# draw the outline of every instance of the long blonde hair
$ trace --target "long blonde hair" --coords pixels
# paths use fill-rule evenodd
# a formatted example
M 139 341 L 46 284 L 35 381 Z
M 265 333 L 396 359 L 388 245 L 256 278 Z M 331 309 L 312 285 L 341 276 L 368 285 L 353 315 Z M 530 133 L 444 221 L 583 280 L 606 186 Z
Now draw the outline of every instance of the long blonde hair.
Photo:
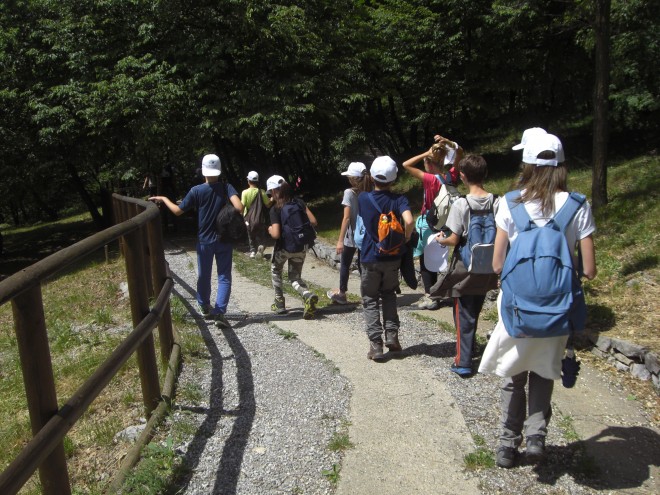
M 363 192 L 368 192 L 372 191 L 374 187 L 372 179 L 368 171 L 364 169 L 360 177 L 349 176 L 348 179 L 352 189 L 358 195 Z

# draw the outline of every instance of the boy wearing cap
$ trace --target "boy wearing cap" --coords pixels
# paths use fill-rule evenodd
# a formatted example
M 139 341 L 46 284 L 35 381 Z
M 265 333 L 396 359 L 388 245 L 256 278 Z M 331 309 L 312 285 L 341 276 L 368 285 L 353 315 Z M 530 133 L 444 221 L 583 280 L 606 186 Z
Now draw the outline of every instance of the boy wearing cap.
M 423 189 L 423 200 L 420 214 L 422 218 L 432 206 L 435 199 L 443 184 L 455 185 L 458 180 L 458 172 L 453 164 L 459 162 L 463 154 L 463 150 L 458 144 L 437 134 L 434 138 L 436 144 L 426 151 L 403 162 L 404 169 L 415 178 L 421 181 Z M 437 281 L 437 272 L 433 272 L 427 269 L 424 262 L 424 255 L 420 252 L 420 269 L 422 281 L 424 288 L 424 296 L 412 305 L 420 309 L 435 310 L 440 307 L 440 300 L 430 298 L 430 289 Z M 432 232 L 424 221 L 421 227 L 419 246 L 423 249 Z M 417 164 L 423 160 L 424 170 L 418 169 Z M 445 172 L 445 168 L 450 166 L 449 171 Z
M 528 460 L 534 462 L 544 458 L 547 428 L 551 415 L 551 397 L 555 380 L 561 378 L 563 357 L 568 339 L 567 335 L 541 338 L 516 338 L 509 335 L 502 317 L 502 300 L 505 291 L 503 287 L 498 297 L 498 322 L 488 342 L 480 363 L 479 372 L 492 372 L 503 378 L 501 389 L 501 424 L 500 445 L 497 452 L 496 463 L 499 467 L 508 468 L 514 467 L 523 437 L 523 431 L 526 438 L 526 456 Z M 527 178 L 516 204 L 524 208 L 531 221 L 542 228 L 569 200 L 567 185 L 568 170 L 564 162 L 564 151 L 560 141 L 555 135 L 539 133 L 525 142 L 523 153 L 523 171 Z M 589 204 L 585 201 L 579 208 L 563 232 L 572 254 L 578 245 L 582 255 L 582 266 L 584 277 L 592 280 L 596 274 L 595 252 L 592 234 L 596 229 Z M 509 245 L 515 245 L 519 235 L 508 201 L 502 201 L 495 218 L 497 229 L 493 258 L 493 268 L 496 273 L 501 273 Z M 525 388 L 528 383 L 527 394 Z
M 232 245 L 218 240 L 215 224 L 216 217 L 228 200 L 238 212 L 243 212 L 243 206 L 234 187 L 219 180 L 221 173 L 221 163 L 218 155 L 210 154 L 203 157 L 202 164 L 202 174 L 205 178 L 205 182 L 191 188 L 179 205 L 175 204 L 165 196 L 152 196 L 150 200 L 164 203 L 173 214 L 178 216 L 193 209 L 197 210 L 198 224 L 197 260 L 198 264 L 197 301 L 204 316 L 214 319 L 218 327 L 229 328 L 230 324 L 225 316 L 231 291 Z M 217 265 L 218 286 L 215 304 L 212 308 L 210 302 L 211 290 L 211 276 L 214 257 Z
M 483 184 L 487 175 L 487 164 L 484 158 L 478 155 L 467 155 L 459 164 L 460 178 L 467 187 L 469 191 L 467 195 L 458 199 L 452 204 L 447 220 L 447 226 L 452 233 L 446 238 L 443 233 L 437 234 L 435 241 L 444 246 L 452 246 L 457 250 L 458 245 L 467 242 L 468 229 L 472 212 L 492 211 L 491 215 L 496 212 L 499 204 L 499 199 L 484 189 Z M 496 278 L 491 275 L 492 283 L 491 287 L 481 285 L 488 282 L 487 277 L 481 277 L 471 274 L 475 282 L 462 290 L 456 287 L 449 289 L 449 294 L 453 299 L 453 317 L 457 334 L 456 355 L 449 370 L 463 377 L 467 377 L 473 375 L 472 361 L 476 344 L 476 333 L 479 315 L 485 300 L 485 296 L 489 289 L 495 288 Z M 454 255 L 460 256 L 459 251 L 455 251 Z
M 377 361 L 384 359 L 383 344 L 392 352 L 401 351 L 398 335 L 400 325 L 395 291 L 399 284 L 398 276 L 402 254 L 388 255 L 379 253 L 376 243 L 379 239 L 378 226 L 381 213 L 394 212 L 404 226 L 405 242 L 409 241 L 413 230 L 413 219 L 407 198 L 390 190 L 397 176 L 397 165 L 389 156 L 380 156 L 373 161 L 370 173 L 376 189 L 372 192 L 361 194 L 358 198 L 359 211 L 364 223 L 366 232 L 363 241 L 361 255 L 362 270 L 361 275 L 361 291 L 366 329 L 370 344 L 367 358 Z M 382 323 L 380 308 L 382 303 Z
M 244 217 L 248 213 L 251 206 L 259 193 L 261 193 L 264 206 L 269 207 L 272 204 L 265 191 L 259 188 L 259 174 L 255 171 L 250 171 L 247 175 L 248 188 L 242 191 L 241 196 L 241 202 L 244 206 Z M 263 256 L 264 248 L 264 239 L 257 235 L 254 240 L 250 229 L 248 229 L 248 240 L 250 256 L 251 260 L 257 257 L 261 258 Z
M 352 162 L 341 175 L 346 176 L 351 186 L 345 190 L 341 204 L 343 205 L 343 217 L 335 253 L 340 254 L 339 289 L 328 291 L 327 296 L 336 304 L 347 304 L 346 294 L 348 287 L 348 281 L 351 263 L 356 252 L 358 270 L 360 270 L 360 254 L 354 240 L 354 235 L 358 210 L 358 196 L 363 192 L 370 191 L 373 187 L 366 166 L 360 162 Z

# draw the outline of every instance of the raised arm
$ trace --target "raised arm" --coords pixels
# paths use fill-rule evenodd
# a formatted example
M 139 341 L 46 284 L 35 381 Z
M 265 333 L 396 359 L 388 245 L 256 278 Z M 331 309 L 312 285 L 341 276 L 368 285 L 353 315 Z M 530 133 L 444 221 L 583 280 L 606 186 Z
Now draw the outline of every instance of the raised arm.
M 431 151 L 430 149 L 403 162 L 403 168 L 411 175 L 419 180 L 423 180 L 424 175 L 424 171 L 416 167 L 418 163 L 426 158 L 431 156 Z

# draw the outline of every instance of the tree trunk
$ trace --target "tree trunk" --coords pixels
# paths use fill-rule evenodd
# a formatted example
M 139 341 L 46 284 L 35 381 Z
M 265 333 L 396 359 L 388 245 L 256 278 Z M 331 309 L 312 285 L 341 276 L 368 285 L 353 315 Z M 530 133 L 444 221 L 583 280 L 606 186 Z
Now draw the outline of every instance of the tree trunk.
M 99 214 L 98 209 L 85 187 L 83 182 L 79 175 L 73 163 L 67 162 L 66 166 L 74 185 L 88 209 L 92 218 L 99 229 L 104 228 L 104 222 L 103 217 Z
M 609 33 L 611 0 L 594 0 L 595 10 L 595 76 L 594 101 L 593 147 L 592 204 L 595 209 L 608 204 L 607 191 L 607 149 L 609 133 L 608 122 L 609 76 L 610 65 L 609 54 Z

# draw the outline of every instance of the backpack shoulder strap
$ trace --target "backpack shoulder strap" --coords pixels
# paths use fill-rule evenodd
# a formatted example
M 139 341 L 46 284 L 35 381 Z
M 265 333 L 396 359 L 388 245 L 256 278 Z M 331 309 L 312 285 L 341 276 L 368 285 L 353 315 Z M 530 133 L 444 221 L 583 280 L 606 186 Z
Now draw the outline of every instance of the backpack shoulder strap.
M 521 194 L 521 190 L 515 190 L 504 194 L 513 220 L 518 231 L 521 232 L 537 227 L 531 219 L 525 208 L 523 203 L 519 201 Z
M 379 213 L 380 214 L 382 213 L 380 208 L 377 203 L 373 197 L 374 196 L 370 193 L 367 193 L 367 196 L 370 201 L 374 207 Z
M 582 194 L 574 192 L 571 192 L 566 202 L 562 207 L 555 215 L 553 219 L 555 223 L 559 226 L 562 232 L 564 232 L 570 222 L 586 200 L 586 196 Z

